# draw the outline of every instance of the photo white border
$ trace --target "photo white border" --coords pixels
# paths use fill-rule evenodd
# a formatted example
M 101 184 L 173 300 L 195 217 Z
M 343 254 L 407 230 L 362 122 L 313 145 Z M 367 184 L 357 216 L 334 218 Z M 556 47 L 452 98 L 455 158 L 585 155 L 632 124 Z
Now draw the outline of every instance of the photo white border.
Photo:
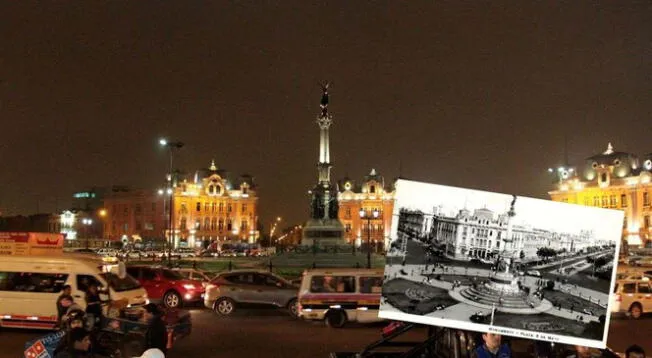
M 606 349 L 611 317 L 611 310 L 613 305 L 612 297 L 617 275 L 618 259 L 622 238 L 614 239 L 615 249 L 612 267 L 612 274 L 605 316 L 605 321 L 602 340 L 596 340 L 564 335 L 555 334 L 517 329 L 493 325 L 480 324 L 452 319 L 441 318 L 397 312 L 392 310 L 384 311 L 383 306 L 389 303 L 385 303 L 379 307 L 379 318 L 409 322 L 481 332 L 488 332 L 528 339 L 539 340 L 563 344 L 578 345 L 601 349 Z M 396 183 L 396 193 L 392 216 L 392 220 L 390 232 L 390 238 L 397 239 L 398 223 L 400 210 L 405 207 L 401 192 L 401 187 L 408 185 L 447 187 L 453 189 L 479 193 L 502 195 L 516 195 L 465 188 L 409 180 L 399 179 Z M 589 210 L 605 210 L 618 213 L 622 216 L 620 222 L 624 220 L 624 211 L 558 202 L 553 202 L 560 205 L 570 205 Z M 525 198 L 538 201 L 552 202 L 551 200 L 540 199 L 517 195 L 518 198 Z M 619 232 L 622 233 L 622 229 L 619 225 Z M 385 270 L 389 267 L 386 263 Z

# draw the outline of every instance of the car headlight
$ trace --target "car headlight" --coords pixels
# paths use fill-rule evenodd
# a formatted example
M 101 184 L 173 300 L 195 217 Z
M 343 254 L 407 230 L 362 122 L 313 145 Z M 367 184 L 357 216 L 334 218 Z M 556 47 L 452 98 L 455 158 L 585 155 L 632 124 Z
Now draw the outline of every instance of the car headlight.
M 184 284 L 183 287 L 188 290 L 192 290 L 196 289 L 195 285 L 191 284 Z

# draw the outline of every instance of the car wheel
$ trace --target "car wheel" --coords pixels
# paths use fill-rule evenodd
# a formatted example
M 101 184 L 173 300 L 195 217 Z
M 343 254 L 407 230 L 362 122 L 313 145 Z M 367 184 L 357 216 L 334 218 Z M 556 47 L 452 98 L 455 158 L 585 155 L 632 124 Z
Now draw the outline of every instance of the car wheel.
M 217 300 L 214 306 L 214 311 L 219 314 L 225 316 L 231 315 L 235 310 L 235 303 L 232 299 L 228 298 L 222 298 L 218 300 Z
M 164 295 L 163 302 L 166 307 L 171 308 L 177 308 L 181 306 L 182 302 L 181 297 L 177 292 L 173 291 L 169 291 Z
M 642 308 L 640 304 L 636 303 L 630 307 L 630 316 L 634 319 L 638 319 L 641 317 L 642 313 Z
M 326 321 L 327 326 L 334 328 L 339 328 L 343 327 L 346 323 L 347 321 L 347 317 L 345 312 L 341 310 L 336 310 L 329 312 L 327 316 L 325 321 Z
M 289 301 L 286 307 L 287 307 L 289 313 L 292 318 L 297 318 L 298 316 L 298 300 L 295 298 Z

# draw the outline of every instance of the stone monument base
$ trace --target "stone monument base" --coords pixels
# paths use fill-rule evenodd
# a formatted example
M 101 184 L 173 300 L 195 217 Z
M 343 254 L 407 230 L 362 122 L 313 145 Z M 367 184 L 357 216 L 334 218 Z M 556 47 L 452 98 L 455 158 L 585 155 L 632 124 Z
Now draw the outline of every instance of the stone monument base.
M 344 235 L 345 232 L 344 227 L 338 219 L 312 219 L 305 223 L 303 228 L 301 245 L 322 248 L 337 246 L 350 246 L 346 241 Z

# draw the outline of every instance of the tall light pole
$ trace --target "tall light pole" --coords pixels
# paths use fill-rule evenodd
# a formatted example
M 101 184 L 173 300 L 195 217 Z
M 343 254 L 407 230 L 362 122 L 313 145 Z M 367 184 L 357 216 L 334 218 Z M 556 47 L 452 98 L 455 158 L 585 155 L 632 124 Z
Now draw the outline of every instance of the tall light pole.
M 367 229 L 368 233 L 367 244 L 367 268 L 371 268 L 371 220 L 379 218 L 379 212 L 376 208 L 372 211 L 371 215 L 368 215 L 364 208 L 361 208 L 359 214 L 360 214 L 360 218 L 367 221 Z
M 269 245 L 270 247 L 273 246 L 273 235 L 276 229 L 278 223 L 282 221 L 282 219 L 281 217 L 277 217 L 275 222 L 273 224 L 270 231 L 270 240 Z
M 168 226 L 169 237 L 168 242 L 168 262 L 172 254 L 172 246 L 174 245 L 175 239 L 174 210 L 174 180 L 173 175 L 174 171 L 173 166 L 174 149 L 178 150 L 184 146 L 184 143 L 177 141 L 169 141 L 163 138 L 159 140 L 159 144 L 163 147 L 168 148 L 169 158 L 169 169 L 167 179 L 168 184 L 167 187 L 167 192 L 170 193 L 169 215 Z
M 86 248 L 88 251 L 89 247 L 89 226 L 92 225 L 93 221 L 92 219 L 88 218 L 84 218 L 82 219 L 82 223 L 84 226 L 84 231 L 86 238 Z
M 98 215 L 101 219 L 101 225 L 102 223 L 101 229 L 103 242 L 102 244 L 103 246 L 107 246 L 107 242 L 106 242 L 104 237 L 105 235 L 105 228 L 106 224 L 105 224 L 107 213 L 108 213 L 106 209 L 101 209 L 98 211 Z

